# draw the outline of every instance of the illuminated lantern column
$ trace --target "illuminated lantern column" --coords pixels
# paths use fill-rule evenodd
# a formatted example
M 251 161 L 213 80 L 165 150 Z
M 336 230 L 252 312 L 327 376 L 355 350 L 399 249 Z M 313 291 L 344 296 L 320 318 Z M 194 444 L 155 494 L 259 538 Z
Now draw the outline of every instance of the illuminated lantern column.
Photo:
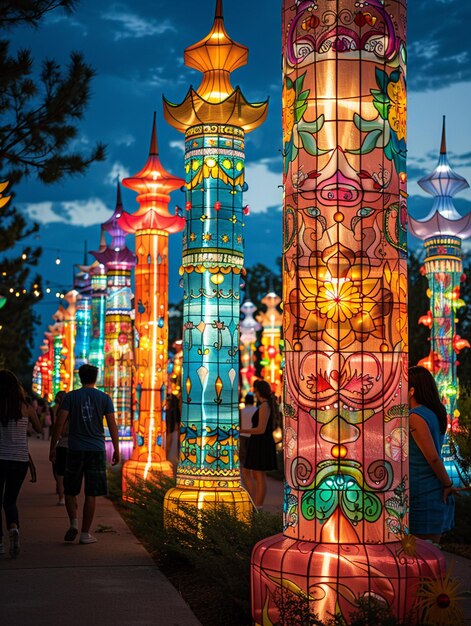
M 418 184 L 427 192 L 434 196 L 434 200 L 431 211 L 423 220 L 409 219 L 411 233 L 423 240 L 426 252 L 425 269 L 429 284 L 430 296 L 430 312 L 418 321 L 431 328 L 431 351 L 429 356 L 419 363 L 428 368 L 435 377 L 442 401 L 447 409 L 449 428 L 458 422 L 457 400 L 459 389 L 457 374 L 457 354 L 465 347 L 470 347 L 470 343 L 456 334 L 456 311 L 465 304 L 460 297 L 460 282 L 464 280 L 461 242 L 471 235 L 471 215 L 461 216 L 455 208 L 452 199 L 455 194 L 469 186 L 465 179 L 453 171 L 448 161 L 446 147 L 445 118 L 443 124 L 440 155 L 437 167 L 430 175 L 421 179 Z M 451 454 L 447 436 L 444 446 L 445 464 L 454 481 L 458 484 L 461 480 L 458 467 Z
M 52 392 L 53 398 L 59 391 L 64 390 L 62 377 L 64 372 L 63 365 L 62 348 L 63 350 L 63 323 L 57 320 L 54 325 L 49 326 L 49 330 L 52 336 L 53 348 L 52 373 Z M 57 312 L 53 316 L 54 319 L 60 319 L 61 315 Z
M 75 345 L 76 323 L 75 317 L 76 313 L 76 306 L 78 291 L 72 290 L 65 294 L 64 300 L 69 304 L 66 309 L 59 307 L 62 311 L 64 325 L 63 332 L 63 346 L 62 350 L 65 372 L 64 378 L 65 386 L 64 390 L 69 393 L 73 388 L 75 360 L 74 356 Z
M 33 393 L 42 397 L 43 395 L 42 372 L 41 366 L 42 360 L 42 355 L 37 359 L 33 368 L 32 381 L 32 389 Z
M 89 269 L 86 265 L 87 259 L 87 255 L 85 252 L 84 265 L 79 267 L 79 271 L 74 275 L 74 288 L 78 293 L 76 307 L 76 331 L 74 351 L 75 358 L 74 381 L 74 387 L 80 386 L 80 382 L 78 374 L 78 370 L 80 366 L 88 362 L 90 346 L 91 326 L 91 278 L 89 273 L 80 268 Z
M 364 12 L 354 0 L 283 1 L 284 269 L 283 281 L 284 377 L 284 450 L 285 470 L 284 533 L 257 543 L 252 554 L 252 594 L 253 620 L 257 624 L 287 623 L 290 605 L 309 602 L 309 609 L 323 620 L 340 611 L 348 624 L 357 597 L 383 600 L 402 621 L 414 607 L 422 577 L 432 579 L 438 589 L 446 564 L 438 549 L 407 534 L 408 485 L 407 292 L 405 230 L 406 218 L 405 161 L 406 147 L 405 44 L 406 2 L 369 0 Z
M 247 294 L 245 300 L 241 307 L 241 312 L 245 317 L 240 323 L 240 361 L 242 366 L 240 371 L 241 385 L 240 395 L 241 393 L 242 400 L 249 391 L 250 393 L 252 380 L 255 374 L 254 360 L 255 344 L 257 339 L 256 334 L 263 327 L 253 317 L 256 307 Z
M 44 332 L 45 336 L 41 348 L 42 355 L 41 359 L 42 381 L 42 396 L 46 394 L 49 401 L 53 400 L 53 374 L 54 352 L 54 342 L 52 333 L 48 332 Z
M 162 165 L 158 154 L 155 119 L 155 113 L 149 157 L 143 169 L 134 176 L 123 180 L 123 184 L 138 193 L 137 200 L 141 208 L 134 214 L 123 213 L 118 223 L 124 231 L 135 234 L 135 247 L 137 255 L 137 265 L 135 271 L 135 330 L 137 337 L 135 357 L 134 401 L 135 405 L 134 422 L 135 444 L 131 458 L 123 465 L 123 498 L 126 498 L 127 487 L 135 481 L 136 477 L 146 479 L 149 475 L 163 473 L 173 477 L 172 464 L 166 459 L 165 440 L 165 405 L 167 389 L 168 345 L 168 257 L 169 235 L 183 230 L 185 219 L 177 214 L 171 215 L 167 209 L 171 192 L 181 187 L 184 181 L 167 172 Z
M 96 387 L 103 390 L 104 380 L 104 355 L 105 333 L 106 292 L 107 286 L 106 271 L 104 265 L 95 261 L 91 266 L 85 267 L 80 266 L 80 269 L 90 275 L 91 281 L 91 316 L 90 339 L 88 359 L 88 363 L 95 366 L 99 369 Z M 100 252 L 106 248 L 106 243 L 103 235 L 100 244 Z
M 183 325 L 183 382 L 181 450 L 177 474 L 177 487 L 166 494 L 165 505 L 167 513 L 178 513 L 182 504 L 203 508 L 216 502 L 228 504 L 243 517 L 252 509 L 248 495 L 241 487 L 238 454 L 239 418 L 238 408 L 240 284 L 244 258 L 242 193 L 244 189 L 244 134 L 259 126 L 265 119 L 268 103 L 249 104 L 238 88 L 234 90 L 230 83 L 230 72 L 247 62 L 247 49 L 231 40 L 225 30 L 222 13 L 222 3 L 218 0 L 213 27 L 206 38 L 185 50 L 185 64 L 204 73 L 202 82 L 197 91 L 190 89 L 183 103 L 175 105 L 164 100 L 164 111 L 167 121 L 178 130 L 185 133 L 185 158 L 187 225 L 183 243 L 182 273 L 184 286 Z
M 126 232 L 119 226 L 119 219 L 123 212 L 120 187 L 118 182 L 116 208 L 111 218 L 102 225 L 102 231 L 110 233 L 112 239 L 109 245 L 101 252 L 91 252 L 97 261 L 106 267 L 107 290 L 105 320 L 105 332 L 104 391 L 110 395 L 113 401 L 119 434 L 121 456 L 125 460 L 130 457 L 132 450 L 132 437 L 131 433 L 133 338 L 131 272 L 136 263 L 135 255 L 125 245 Z
M 271 290 L 260 302 L 265 305 L 267 310 L 258 314 L 257 319 L 263 326 L 262 344 L 263 348 L 263 358 L 262 363 L 264 366 L 262 372 L 263 379 L 270 383 L 272 390 L 279 399 L 281 392 L 281 363 L 282 359 L 280 349 L 282 320 L 282 316 L 277 308 L 281 301 L 280 297 Z

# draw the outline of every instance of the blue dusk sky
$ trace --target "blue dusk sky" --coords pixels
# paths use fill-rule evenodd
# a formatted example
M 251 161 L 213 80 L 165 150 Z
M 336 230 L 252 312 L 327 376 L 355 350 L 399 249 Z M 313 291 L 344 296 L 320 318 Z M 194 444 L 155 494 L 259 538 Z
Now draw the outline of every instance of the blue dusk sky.
M 107 143 L 107 160 L 91 166 L 86 175 L 70 178 L 59 184 L 45 186 L 32 179 L 23 182 L 14 189 L 16 206 L 41 225 L 35 242 L 45 248 L 38 270 L 52 290 L 37 307 L 43 322 L 37 334 L 37 347 L 42 341 L 42 335 L 59 303 L 53 293 L 71 289 L 74 263 L 82 263 L 85 240 L 90 251 L 98 248 L 101 223 L 109 217 L 115 205 L 117 175 L 123 178 L 140 170 L 148 155 L 153 110 L 157 112 L 160 157 L 166 169 L 183 178 L 183 136 L 164 122 L 162 111 L 162 95 L 177 103 L 182 101 L 190 85 L 199 86 L 201 74 L 183 66 L 183 50 L 207 34 L 213 22 L 215 0 L 134 0 L 126 2 L 80 0 L 72 17 L 58 9 L 50 14 L 39 29 L 14 29 L 12 48 L 31 47 L 38 71 L 42 59 L 50 57 L 65 65 L 71 51 L 82 51 L 97 73 L 92 86 L 92 97 L 77 140 L 78 145 L 88 149 L 98 140 Z M 408 15 L 408 137 L 409 212 L 417 218 L 429 212 L 432 200 L 417 186 L 417 180 L 436 166 L 439 151 L 442 115 L 447 115 L 447 142 L 450 161 L 457 171 L 471 181 L 471 117 L 468 112 L 471 90 L 471 67 L 469 35 L 471 3 L 460 0 L 410 0 Z M 253 102 L 271 99 L 266 123 L 246 137 L 246 179 L 249 187 L 245 200 L 252 212 L 246 220 L 246 266 L 261 262 L 273 267 L 281 251 L 281 0 L 224 0 L 224 14 L 227 31 L 231 37 L 249 48 L 249 64 L 233 73 L 232 84 L 240 86 L 247 99 Z M 174 234 L 171 238 L 170 278 L 170 302 L 178 302 L 182 296 L 178 281 L 182 236 Z M 465 190 L 455 201 L 458 209 L 463 215 L 471 210 L 471 190 Z M 134 192 L 123 188 L 123 205 L 129 213 L 137 209 Z M 178 190 L 172 196 L 171 207 L 184 204 L 184 194 Z M 130 236 L 127 245 L 134 246 Z

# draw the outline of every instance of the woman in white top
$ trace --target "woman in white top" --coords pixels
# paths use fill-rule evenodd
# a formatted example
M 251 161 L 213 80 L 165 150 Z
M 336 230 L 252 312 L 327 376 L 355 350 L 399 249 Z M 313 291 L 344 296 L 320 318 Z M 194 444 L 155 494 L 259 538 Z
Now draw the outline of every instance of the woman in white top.
M 37 432 L 41 433 L 41 425 L 34 409 L 26 403 L 25 393 L 20 383 L 14 374 L 8 370 L 0 370 L 0 503 L 5 513 L 10 545 L 10 557 L 15 558 L 19 552 L 19 519 L 16 501 L 27 472 L 29 464 L 27 437 L 27 430 L 29 421 Z M 4 554 L 2 518 L 0 509 L 0 554 Z

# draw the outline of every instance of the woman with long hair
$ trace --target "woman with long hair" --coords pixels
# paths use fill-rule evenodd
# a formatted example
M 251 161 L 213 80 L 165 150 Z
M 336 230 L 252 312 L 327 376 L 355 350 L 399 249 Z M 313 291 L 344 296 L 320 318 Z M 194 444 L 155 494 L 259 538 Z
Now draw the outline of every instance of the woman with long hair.
M 410 532 L 418 537 L 438 543 L 442 533 L 452 529 L 454 523 L 454 491 L 452 482 L 444 466 L 441 456 L 441 451 L 447 427 L 447 417 L 446 410 L 440 399 L 438 390 L 432 374 L 423 366 L 414 366 L 409 369 L 409 428 L 410 432 L 409 455 L 410 495 L 410 513 L 409 522 Z
M 258 402 L 258 407 L 252 417 L 252 428 L 241 429 L 241 433 L 250 434 L 244 468 L 252 471 L 253 482 L 252 493 L 248 485 L 249 492 L 257 509 L 263 507 L 267 489 L 266 480 L 266 471 L 277 469 L 276 451 L 273 432 L 279 417 L 279 412 L 277 400 L 268 382 L 261 380 L 256 380 L 253 385 L 256 398 Z
M 0 524 L 0 554 L 4 554 L 3 533 L 1 507 L 4 510 L 9 537 L 9 555 L 13 558 L 19 554 L 20 545 L 19 538 L 19 517 L 16 501 L 27 472 L 29 465 L 27 434 L 28 423 L 30 422 L 37 433 L 41 433 L 41 425 L 33 407 L 27 404 L 24 391 L 19 381 L 11 371 L 3 369 L 0 373 Z

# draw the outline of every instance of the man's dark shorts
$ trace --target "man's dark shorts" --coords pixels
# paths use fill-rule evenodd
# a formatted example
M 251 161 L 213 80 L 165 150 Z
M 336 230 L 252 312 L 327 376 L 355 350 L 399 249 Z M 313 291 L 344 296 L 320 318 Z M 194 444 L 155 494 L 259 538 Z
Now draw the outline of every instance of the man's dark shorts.
M 105 451 L 74 451 L 68 450 L 66 468 L 64 479 L 64 491 L 65 495 L 77 496 L 81 490 L 83 476 L 85 479 L 85 496 L 101 496 L 107 494 L 106 461 L 106 455 Z

